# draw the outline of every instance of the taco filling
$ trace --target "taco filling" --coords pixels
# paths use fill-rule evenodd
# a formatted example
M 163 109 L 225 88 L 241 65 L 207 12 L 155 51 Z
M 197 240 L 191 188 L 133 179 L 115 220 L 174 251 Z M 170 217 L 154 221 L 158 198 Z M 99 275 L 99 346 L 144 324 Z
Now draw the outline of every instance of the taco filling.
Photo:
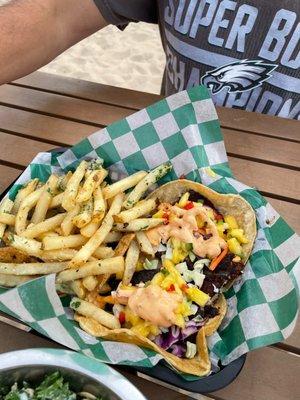
M 214 303 L 227 284 L 231 282 L 243 272 L 244 264 L 243 245 L 248 243 L 248 239 L 233 215 L 223 215 L 214 207 L 212 203 L 193 190 L 187 190 L 175 203 L 159 202 L 151 217 L 163 219 L 163 224 L 144 231 L 155 252 L 153 257 L 141 252 L 130 282 L 126 284 L 112 276 L 108 281 L 111 292 L 104 309 L 112 313 L 118 318 L 121 328 L 129 329 L 140 337 L 148 338 L 164 350 L 181 358 L 194 358 L 197 353 L 196 337 L 199 330 L 210 320 L 218 316 L 221 310 Z

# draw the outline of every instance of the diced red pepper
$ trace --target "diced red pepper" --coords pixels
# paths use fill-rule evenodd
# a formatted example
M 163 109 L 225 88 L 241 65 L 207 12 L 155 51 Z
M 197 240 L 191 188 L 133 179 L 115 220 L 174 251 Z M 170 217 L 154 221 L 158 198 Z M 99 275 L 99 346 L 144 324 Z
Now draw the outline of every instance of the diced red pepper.
M 175 287 L 174 284 L 171 284 L 167 290 L 168 292 L 172 292 L 175 291 Z
M 214 211 L 214 216 L 217 221 L 223 220 L 223 216 L 222 215 L 215 212 Z
M 126 321 L 125 314 L 122 310 L 119 314 L 119 321 L 122 326 L 125 322 Z
M 194 208 L 194 203 L 192 202 L 188 202 L 184 207 L 185 210 L 189 210 L 193 208 Z
M 183 174 L 181 175 L 180 175 L 179 179 L 185 179 L 187 177 Z

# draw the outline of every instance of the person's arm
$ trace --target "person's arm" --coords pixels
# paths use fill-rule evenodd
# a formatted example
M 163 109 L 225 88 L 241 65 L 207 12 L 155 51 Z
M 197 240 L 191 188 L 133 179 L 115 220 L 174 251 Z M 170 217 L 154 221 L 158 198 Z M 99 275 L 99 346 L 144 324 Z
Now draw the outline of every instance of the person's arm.
M 49 62 L 69 47 L 107 25 L 100 13 L 93 0 L 14 0 L 0 8 L 0 85 L 8 82 L 30 73 Z

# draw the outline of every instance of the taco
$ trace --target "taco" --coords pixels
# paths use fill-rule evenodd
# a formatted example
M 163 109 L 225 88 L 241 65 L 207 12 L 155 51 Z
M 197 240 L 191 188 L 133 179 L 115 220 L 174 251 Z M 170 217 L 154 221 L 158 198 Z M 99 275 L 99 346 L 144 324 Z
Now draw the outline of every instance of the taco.
M 124 284 L 113 275 L 107 281 L 110 288 L 104 310 L 113 314 L 119 319 L 120 328 L 110 330 L 91 318 L 80 314 L 80 308 L 77 301 L 75 318 L 84 330 L 97 337 L 134 344 L 152 349 L 163 356 L 166 361 L 179 371 L 200 376 L 208 375 L 211 368 L 206 339 L 218 329 L 226 313 L 226 301 L 222 293 L 242 274 L 247 260 L 250 255 L 256 235 L 256 223 L 254 211 L 248 202 L 238 195 L 230 194 L 220 194 L 201 184 L 186 180 L 179 180 L 165 184 L 150 194 L 148 198 L 156 200 L 156 208 L 151 213 L 151 218 L 163 219 L 164 223 L 143 231 L 154 250 L 152 256 L 141 251 L 133 274 L 129 283 Z

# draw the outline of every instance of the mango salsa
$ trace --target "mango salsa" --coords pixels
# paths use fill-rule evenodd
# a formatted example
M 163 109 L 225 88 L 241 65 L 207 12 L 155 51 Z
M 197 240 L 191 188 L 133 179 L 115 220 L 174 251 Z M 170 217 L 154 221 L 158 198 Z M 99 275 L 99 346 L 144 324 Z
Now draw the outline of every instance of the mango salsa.
M 229 233 L 231 237 L 236 238 L 240 243 L 244 244 L 248 243 L 248 239 L 245 237 L 243 229 L 231 229 Z
M 125 313 L 125 319 L 126 321 L 131 323 L 132 326 L 135 326 L 142 322 L 142 320 L 139 316 L 135 314 L 127 307 L 126 306 Z
M 150 325 L 145 322 L 142 322 L 132 327 L 131 330 L 135 333 L 144 337 L 148 337 L 151 331 Z
M 197 225 L 199 229 L 203 228 L 204 226 L 204 221 L 201 216 L 202 215 L 197 215 L 196 218 Z
M 236 238 L 230 238 L 227 242 L 229 250 L 232 253 L 239 256 L 242 256 L 242 248 L 240 244 Z
M 225 223 L 227 223 L 230 230 L 231 229 L 237 229 L 238 227 L 238 225 L 236 220 L 234 216 L 228 215 L 224 217 Z
M 186 205 L 188 201 L 190 193 L 189 195 L 189 192 L 185 192 L 187 193 L 183 194 L 178 204 L 179 207 L 184 208 Z
M 155 218 L 163 218 L 164 211 L 162 210 L 157 211 L 152 217 Z
M 165 277 L 164 276 L 160 271 L 159 273 L 158 273 L 153 277 L 151 282 L 153 285 L 160 286 L 163 281 Z
M 202 307 L 205 306 L 205 305 L 210 298 L 209 295 L 203 292 L 199 289 L 195 287 L 190 287 L 184 291 L 187 294 L 188 298 L 197 304 Z
M 224 239 L 225 239 L 225 235 L 224 233 L 226 225 L 221 221 L 220 220 L 217 224 L 217 228 L 219 236 Z

